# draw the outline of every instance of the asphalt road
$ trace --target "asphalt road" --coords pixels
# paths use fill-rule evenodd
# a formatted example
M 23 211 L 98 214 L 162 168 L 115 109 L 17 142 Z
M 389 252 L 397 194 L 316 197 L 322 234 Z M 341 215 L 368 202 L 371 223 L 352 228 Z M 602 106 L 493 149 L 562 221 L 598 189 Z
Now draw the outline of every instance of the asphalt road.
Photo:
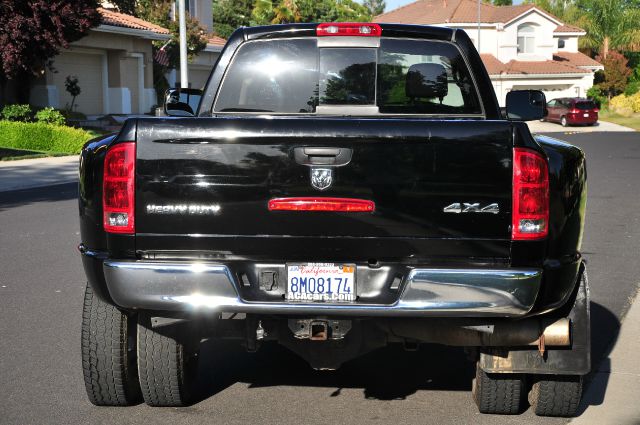
M 460 350 L 427 345 L 417 352 L 405 352 L 396 348 L 383 349 L 351 362 L 337 372 L 315 372 L 294 355 L 277 345 L 266 346 L 257 354 L 250 354 L 231 343 L 205 343 L 201 359 L 205 362 L 200 384 L 204 391 L 201 401 L 188 408 L 150 408 L 143 404 L 128 408 L 100 408 L 92 406 L 86 399 L 80 364 L 80 321 L 85 277 L 75 247 L 79 241 L 75 186 L 65 185 L 0 194 L 0 424 L 170 423 L 175 424 L 218 423 L 320 424 L 331 423 L 483 424 L 540 423 L 563 423 L 567 420 L 537 418 L 530 410 L 518 416 L 487 416 L 478 414 L 470 394 L 473 369 Z M 610 346 L 616 342 L 619 324 L 639 283 L 638 241 L 640 237 L 640 133 L 589 133 L 557 136 L 583 147 L 588 157 L 589 198 L 587 224 L 583 249 L 588 262 L 592 295 L 593 349 L 594 360 L 606 362 Z M 590 403 L 599 404 L 597 397 Z

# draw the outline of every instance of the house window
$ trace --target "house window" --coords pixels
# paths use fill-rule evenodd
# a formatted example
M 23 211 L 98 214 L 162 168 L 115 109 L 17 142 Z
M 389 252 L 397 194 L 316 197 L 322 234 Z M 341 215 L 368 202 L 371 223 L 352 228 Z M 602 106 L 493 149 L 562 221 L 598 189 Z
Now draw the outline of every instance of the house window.
M 535 31 L 535 27 L 531 24 L 523 24 L 518 27 L 517 38 L 518 49 L 518 53 L 534 53 L 534 42 L 535 38 L 534 35 Z
M 558 41 L 558 48 L 561 49 L 565 48 L 565 43 L 566 45 L 565 39 L 561 38 L 559 38 Z

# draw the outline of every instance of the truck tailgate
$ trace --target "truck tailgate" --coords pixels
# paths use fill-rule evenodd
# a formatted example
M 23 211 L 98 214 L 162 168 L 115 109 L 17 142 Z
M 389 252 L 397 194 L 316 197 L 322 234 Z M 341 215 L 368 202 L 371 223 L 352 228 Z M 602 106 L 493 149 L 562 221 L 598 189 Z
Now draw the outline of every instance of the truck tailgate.
M 347 247 L 352 237 L 394 241 L 431 240 L 434 247 L 438 241 L 470 241 L 468 255 L 473 256 L 473 243 L 479 255 L 492 255 L 480 241 L 491 241 L 501 247 L 495 255 L 509 255 L 512 161 L 512 129 L 508 122 L 488 121 L 397 119 L 374 120 L 347 118 L 252 118 L 148 119 L 139 120 L 137 130 L 136 201 L 136 244 L 138 249 L 153 250 L 223 249 L 216 243 L 207 246 L 206 238 L 261 237 L 261 244 L 281 243 L 284 237 L 292 253 L 317 241 L 319 247 L 329 237 L 334 248 Z M 268 200 L 288 197 L 331 197 L 369 200 L 375 202 L 375 212 L 269 211 Z M 321 192 L 311 184 L 311 166 L 296 156 L 295 149 L 305 147 L 350 149 L 351 159 L 342 166 L 316 166 L 332 169 L 332 184 Z M 465 203 L 472 205 L 465 214 L 459 211 Z M 493 204 L 498 204 L 483 212 L 478 211 Z M 410 255 L 412 248 L 406 248 L 404 255 Z

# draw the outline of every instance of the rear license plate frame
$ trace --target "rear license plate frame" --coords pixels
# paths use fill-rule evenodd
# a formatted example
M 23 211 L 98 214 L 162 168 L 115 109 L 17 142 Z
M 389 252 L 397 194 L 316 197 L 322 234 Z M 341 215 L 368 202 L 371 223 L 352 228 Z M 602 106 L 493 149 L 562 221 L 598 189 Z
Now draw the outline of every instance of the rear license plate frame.
M 347 304 L 355 302 L 357 298 L 357 265 L 350 263 L 330 263 L 298 262 L 298 263 L 286 263 L 286 277 L 285 300 L 292 302 L 324 303 Z M 292 291 L 292 278 L 296 277 L 300 279 L 301 275 L 306 273 L 313 281 L 314 291 Z M 321 283 L 315 281 L 319 277 L 323 279 L 322 285 L 325 290 L 318 293 L 315 288 Z M 350 278 L 350 281 L 337 281 L 333 279 Z M 309 281 L 305 281 L 305 288 L 308 288 Z M 299 288 L 302 283 L 299 280 L 297 283 Z M 351 292 L 346 292 L 342 289 L 349 289 Z M 338 272 L 340 277 L 335 276 Z M 336 284 L 340 287 L 336 289 Z

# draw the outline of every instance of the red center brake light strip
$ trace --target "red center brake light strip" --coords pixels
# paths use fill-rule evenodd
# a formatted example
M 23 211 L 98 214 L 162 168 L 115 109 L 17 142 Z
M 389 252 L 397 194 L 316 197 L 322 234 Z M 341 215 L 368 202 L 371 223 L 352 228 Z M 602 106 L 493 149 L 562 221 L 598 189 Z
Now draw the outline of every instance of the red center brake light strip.
M 318 211 L 327 212 L 331 211 L 336 212 L 371 212 L 375 211 L 375 202 L 368 200 L 348 198 L 314 197 L 301 197 L 297 198 L 279 198 L 271 199 L 268 203 L 268 209 L 271 211 Z

